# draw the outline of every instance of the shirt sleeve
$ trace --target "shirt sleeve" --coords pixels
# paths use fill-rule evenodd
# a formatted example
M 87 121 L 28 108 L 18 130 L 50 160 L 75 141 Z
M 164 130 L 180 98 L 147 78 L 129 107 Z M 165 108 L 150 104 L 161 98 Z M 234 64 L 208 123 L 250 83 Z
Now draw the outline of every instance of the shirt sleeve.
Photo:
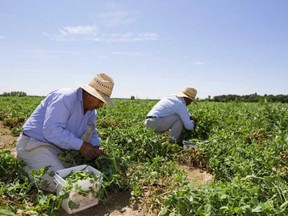
M 92 136 L 91 140 L 91 144 L 94 146 L 99 147 L 100 145 L 101 140 L 100 139 L 98 135 L 97 129 L 95 127 L 95 129 Z
M 47 106 L 45 117 L 42 130 L 43 135 L 47 141 L 48 141 L 64 149 L 72 149 L 79 150 L 83 142 L 80 138 L 75 137 L 75 135 L 69 131 L 65 129 L 66 127 L 67 121 L 70 115 L 70 110 L 68 106 L 73 104 L 68 103 L 66 105 L 63 97 L 59 97 L 59 98 L 56 97 L 51 100 Z
M 178 105 L 175 110 L 176 114 L 178 114 L 180 117 L 183 123 L 185 128 L 188 130 L 192 130 L 194 127 L 194 125 L 190 119 L 190 114 L 187 109 L 185 105 Z
M 101 140 L 100 139 L 98 133 L 96 124 L 97 118 L 97 114 L 94 112 L 92 119 L 90 119 L 90 122 L 95 122 L 93 133 L 91 138 L 90 143 L 94 146 L 99 147 L 100 145 Z

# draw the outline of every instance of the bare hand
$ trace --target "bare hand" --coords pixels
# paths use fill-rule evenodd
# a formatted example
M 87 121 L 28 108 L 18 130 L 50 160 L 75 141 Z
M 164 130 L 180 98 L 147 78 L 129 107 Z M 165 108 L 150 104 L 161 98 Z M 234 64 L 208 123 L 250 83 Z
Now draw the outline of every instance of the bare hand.
M 84 157 L 87 160 L 91 160 L 104 153 L 104 152 L 103 148 L 94 147 L 93 145 L 89 143 L 84 141 L 81 147 L 80 148 L 80 152 Z
M 190 116 L 190 119 L 194 125 L 196 125 L 198 121 L 195 117 Z

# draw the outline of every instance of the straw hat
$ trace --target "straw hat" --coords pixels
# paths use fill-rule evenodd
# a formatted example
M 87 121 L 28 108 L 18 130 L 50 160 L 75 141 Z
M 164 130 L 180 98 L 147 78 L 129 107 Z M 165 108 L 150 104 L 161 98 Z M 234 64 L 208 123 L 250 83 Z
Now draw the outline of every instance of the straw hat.
M 110 106 L 114 106 L 114 104 L 111 99 L 110 96 L 111 96 L 114 85 L 114 82 L 112 78 L 106 74 L 104 73 L 99 73 L 91 80 L 89 84 L 79 84 L 79 86 L 93 96 L 110 105 Z
M 188 87 L 186 88 L 182 91 L 177 92 L 176 95 L 179 97 L 185 97 L 190 99 L 194 102 L 197 103 L 195 97 L 196 99 L 197 91 L 197 90 L 193 88 Z

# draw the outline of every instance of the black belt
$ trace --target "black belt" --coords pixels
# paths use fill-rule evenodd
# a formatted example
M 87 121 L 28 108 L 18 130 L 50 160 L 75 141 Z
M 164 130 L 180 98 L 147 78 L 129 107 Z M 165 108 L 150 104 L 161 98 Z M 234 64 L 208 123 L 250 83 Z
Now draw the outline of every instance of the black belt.
M 146 116 L 146 119 L 150 119 L 153 118 L 151 119 L 158 118 L 157 116 Z

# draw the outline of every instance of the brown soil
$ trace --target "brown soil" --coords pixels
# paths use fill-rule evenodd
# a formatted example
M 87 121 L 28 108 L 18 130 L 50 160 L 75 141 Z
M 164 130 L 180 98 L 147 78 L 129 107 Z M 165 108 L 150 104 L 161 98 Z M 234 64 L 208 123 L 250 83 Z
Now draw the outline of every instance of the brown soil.
M 182 170 L 186 172 L 187 174 L 187 180 L 190 181 L 193 186 L 198 187 L 203 184 L 211 182 L 213 180 L 213 176 L 205 171 L 201 170 L 202 169 L 187 166 L 183 165 L 177 165 L 177 168 Z
M 88 216 L 142 216 L 146 215 L 143 210 L 136 209 L 129 205 L 129 201 L 131 196 L 129 191 L 124 191 L 116 193 L 110 196 L 105 204 L 98 205 L 74 214 L 72 215 L 79 216 L 83 215 Z M 206 183 L 212 180 L 213 176 L 197 168 L 190 167 L 182 165 L 178 165 L 177 168 L 184 170 L 187 174 L 187 178 L 191 183 L 192 185 L 197 187 L 204 183 Z M 10 149 L 13 155 L 16 157 L 16 151 L 15 147 L 17 138 L 12 135 L 10 130 L 4 127 L 2 122 L 0 120 L 0 150 L 5 149 Z M 71 215 L 62 210 L 64 209 L 60 209 L 60 216 L 66 216 Z
M 78 216 L 84 216 L 82 215 L 89 216 L 143 216 L 145 215 L 141 210 L 133 209 L 133 207 L 129 205 L 129 200 L 131 196 L 129 191 L 123 191 L 114 194 L 110 196 L 107 202 L 107 203 L 99 205 L 94 206 L 88 209 L 73 214 L 73 215 Z M 67 216 L 70 215 L 64 211 L 66 210 L 61 209 L 60 211 L 60 215 L 63 216 Z
M 10 149 L 13 155 L 16 156 L 16 153 L 15 144 L 17 140 L 17 137 L 15 137 L 12 135 L 10 130 L 4 127 L 3 122 L 0 121 L 0 150 L 5 149 Z

